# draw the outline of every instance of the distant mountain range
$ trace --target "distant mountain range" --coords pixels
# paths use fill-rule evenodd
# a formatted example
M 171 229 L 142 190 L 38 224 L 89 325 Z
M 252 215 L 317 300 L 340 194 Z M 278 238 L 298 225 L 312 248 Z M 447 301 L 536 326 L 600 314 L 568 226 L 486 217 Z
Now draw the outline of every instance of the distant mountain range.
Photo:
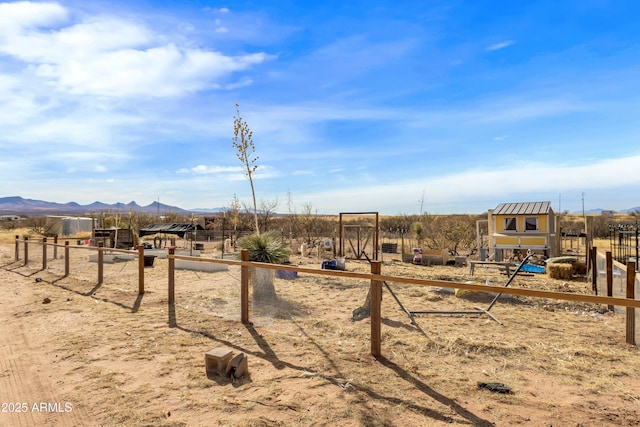
M 81 205 L 74 202 L 64 203 L 66 204 L 29 199 L 25 199 L 19 196 L 13 196 L 11 197 L 0 197 L 0 215 L 88 215 L 103 212 L 141 212 L 153 214 L 163 215 L 167 213 L 174 213 L 184 215 L 189 215 L 193 214 L 200 215 L 209 213 L 212 214 L 224 212 L 227 208 L 195 208 L 189 210 L 156 202 L 154 202 L 146 206 L 140 206 L 134 200 L 126 204 L 122 203 L 108 204 L 97 201 L 87 205 Z M 617 211 L 617 213 L 631 213 L 640 211 L 640 206 Z M 601 214 L 604 210 L 599 208 L 586 211 L 584 212 L 588 214 Z M 578 214 L 583 212 L 573 212 L 573 214 Z
M 185 215 L 189 215 L 193 213 L 213 213 L 225 211 L 221 208 L 186 210 L 178 207 L 162 204 L 158 202 L 154 202 L 146 206 L 141 206 L 133 201 L 126 204 L 122 203 L 108 204 L 97 201 L 87 205 L 83 205 L 73 202 L 66 203 L 64 204 L 23 198 L 18 196 L 0 198 L 0 215 L 28 215 L 47 214 L 52 215 L 56 214 L 65 215 L 87 215 L 92 213 L 107 212 L 141 212 L 162 215 L 168 213 L 175 213 Z
M 616 211 L 608 211 L 610 212 L 621 213 L 623 214 L 628 213 L 632 213 L 640 211 L 640 206 L 635 207 L 622 210 Z M 597 209 L 593 209 L 587 210 L 586 209 L 585 214 L 601 214 L 606 211 L 606 210 L 599 208 L 595 208 Z M 574 214 L 581 214 L 582 212 L 574 211 L 576 212 L 571 212 Z

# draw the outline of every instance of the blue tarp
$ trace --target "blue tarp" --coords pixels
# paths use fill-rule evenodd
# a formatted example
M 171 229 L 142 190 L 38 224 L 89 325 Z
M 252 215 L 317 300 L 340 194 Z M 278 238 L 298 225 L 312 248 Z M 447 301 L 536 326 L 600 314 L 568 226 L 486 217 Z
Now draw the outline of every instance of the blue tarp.
M 522 267 L 520 271 L 532 273 L 543 273 L 545 272 L 545 268 L 546 267 L 533 264 L 527 264 L 529 263 L 522 265 Z

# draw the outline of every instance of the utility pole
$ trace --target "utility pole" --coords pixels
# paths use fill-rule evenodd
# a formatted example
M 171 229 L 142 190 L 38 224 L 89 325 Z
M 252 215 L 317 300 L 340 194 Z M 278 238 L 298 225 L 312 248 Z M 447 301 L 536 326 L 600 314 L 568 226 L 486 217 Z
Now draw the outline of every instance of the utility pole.
M 586 237 L 588 232 L 587 227 L 587 221 L 586 217 L 584 204 L 585 194 L 586 193 L 582 192 L 582 210 L 584 223 L 585 237 L 587 240 L 588 238 Z
M 562 213 L 561 204 L 561 193 L 559 193 L 559 202 L 558 213 L 562 214 L 560 213 Z

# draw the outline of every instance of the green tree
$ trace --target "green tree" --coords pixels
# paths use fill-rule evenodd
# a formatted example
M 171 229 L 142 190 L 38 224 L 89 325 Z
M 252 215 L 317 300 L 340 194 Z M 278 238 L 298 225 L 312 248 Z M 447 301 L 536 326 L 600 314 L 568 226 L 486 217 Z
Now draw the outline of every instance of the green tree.
M 251 188 L 253 203 L 255 227 L 256 235 L 260 234 L 257 210 L 257 204 L 253 179 L 254 174 L 258 167 L 256 163 L 259 157 L 255 155 L 255 146 L 253 142 L 253 134 L 246 121 L 242 119 L 239 110 L 239 104 L 236 103 L 236 116 L 234 116 L 234 131 L 233 144 L 237 151 L 236 154 L 238 158 L 243 164 L 246 170 L 245 174 L 249 180 Z

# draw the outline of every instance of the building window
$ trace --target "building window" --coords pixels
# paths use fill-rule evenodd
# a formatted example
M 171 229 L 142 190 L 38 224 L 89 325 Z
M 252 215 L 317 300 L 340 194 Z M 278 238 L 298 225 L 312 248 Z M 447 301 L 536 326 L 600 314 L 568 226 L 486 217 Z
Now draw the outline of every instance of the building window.
M 505 217 L 504 230 L 507 231 L 517 231 L 517 218 L 513 217 Z
M 536 217 L 526 217 L 525 220 L 525 231 L 538 231 L 538 218 Z

